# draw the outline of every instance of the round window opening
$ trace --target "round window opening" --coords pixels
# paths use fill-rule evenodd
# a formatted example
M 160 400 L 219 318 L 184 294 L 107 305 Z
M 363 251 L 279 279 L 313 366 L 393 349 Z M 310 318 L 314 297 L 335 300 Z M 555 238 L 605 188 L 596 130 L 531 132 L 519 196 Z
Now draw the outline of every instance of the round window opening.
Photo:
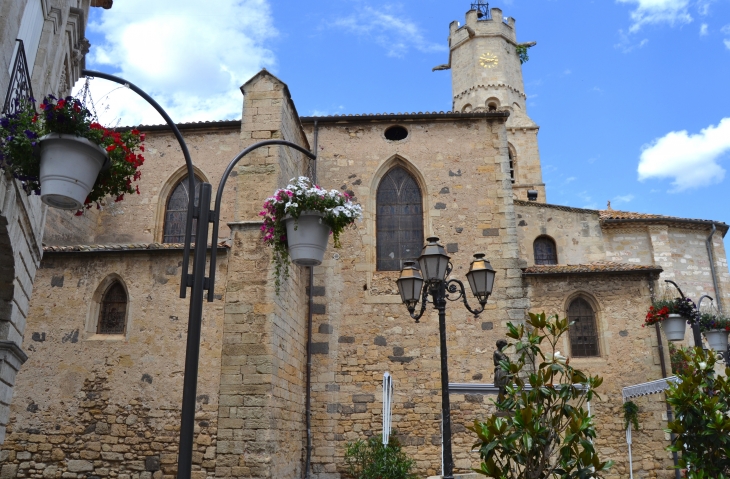
M 393 126 L 385 130 L 385 135 L 386 139 L 393 141 L 399 141 L 407 138 L 408 134 L 408 130 L 401 126 Z

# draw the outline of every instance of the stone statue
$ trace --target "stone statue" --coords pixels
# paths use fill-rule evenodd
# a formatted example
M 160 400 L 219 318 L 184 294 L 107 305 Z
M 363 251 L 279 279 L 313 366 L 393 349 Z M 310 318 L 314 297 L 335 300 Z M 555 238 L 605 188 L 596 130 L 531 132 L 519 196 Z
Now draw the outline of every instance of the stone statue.
M 503 351 L 507 346 L 508 342 L 504 339 L 501 339 L 496 342 L 497 350 L 493 353 L 494 369 L 494 384 L 499 390 L 498 397 L 498 401 L 502 401 L 505 395 L 508 378 L 507 372 L 500 367 L 500 361 L 509 361 L 509 359 Z

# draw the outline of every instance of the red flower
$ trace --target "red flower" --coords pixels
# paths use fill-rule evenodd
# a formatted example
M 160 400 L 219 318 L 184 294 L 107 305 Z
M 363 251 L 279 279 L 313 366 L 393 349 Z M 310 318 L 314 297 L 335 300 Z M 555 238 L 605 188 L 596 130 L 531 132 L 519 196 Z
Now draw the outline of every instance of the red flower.
M 110 152 L 116 149 L 116 145 L 113 144 L 108 146 L 107 145 L 106 150 L 108 152 Z
M 136 136 L 140 134 L 139 130 L 135 129 L 133 129 L 132 131 L 131 129 L 131 134 L 135 135 Z

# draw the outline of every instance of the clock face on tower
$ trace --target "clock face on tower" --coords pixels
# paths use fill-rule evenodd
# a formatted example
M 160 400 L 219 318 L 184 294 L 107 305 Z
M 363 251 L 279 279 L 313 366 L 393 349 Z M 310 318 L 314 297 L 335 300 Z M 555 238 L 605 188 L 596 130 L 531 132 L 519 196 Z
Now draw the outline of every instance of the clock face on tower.
M 487 68 L 495 68 L 498 64 L 498 57 L 490 52 L 486 52 L 481 55 L 479 59 L 479 63 L 482 67 Z

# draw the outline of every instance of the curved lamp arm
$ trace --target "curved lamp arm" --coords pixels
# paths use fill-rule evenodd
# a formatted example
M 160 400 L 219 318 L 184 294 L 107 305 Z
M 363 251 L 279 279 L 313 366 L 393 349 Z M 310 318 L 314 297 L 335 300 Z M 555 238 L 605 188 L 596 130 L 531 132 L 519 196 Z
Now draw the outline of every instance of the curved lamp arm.
M 446 298 L 450 301 L 457 301 L 462 298 L 463 303 L 468 311 L 474 315 L 477 316 L 483 312 L 485 307 L 485 303 L 480 305 L 480 309 L 476 310 L 471 308 L 467 301 L 465 289 L 464 284 L 460 280 L 456 279 L 451 279 L 446 282 L 446 292 L 447 290 Z M 458 293 L 453 299 L 450 295 L 454 293 Z
M 316 160 L 317 155 L 302 147 L 294 143 L 283 140 L 266 140 L 254 144 L 243 150 L 231 161 L 222 175 L 216 195 L 214 209 L 212 213 L 213 223 L 210 270 L 209 277 L 207 302 L 214 302 L 214 287 L 216 267 L 218 232 L 220 216 L 220 208 L 222 199 L 222 195 L 228 178 L 233 169 L 238 163 L 242 159 L 251 152 L 259 148 L 267 146 L 276 145 L 284 146 L 292 148 L 306 155 L 311 159 Z
M 162 107 L 150 96 L 138 87 L 130 82 L 119 77 L 102 72 L 84 69 L 81 73 L 82 76 L 94 78 L 95 77 L 111 81 L 122 85 L 130 89 L 139 95 L 144 99 L 160 114 L 171 129 L 179 143 L 186 162 L 188 177 L 189 204 L 186 221 L 184 251 L 182 269 L 182 276 L 180 288 L 180 297 L 185 298 L 188 285 L 188 274 L 192 232 L 192 223 L 195 205 L 195 185 L 194 181 L 195 177 L 193 166 L 189 151 L 180 131 L 172 120 Z M 204 241 L 203 248 L 206 246 Z
M 685 296 L 682 291 L 679 287 L 674 281 L 670 280 L 665 280 L 665 283 L 669 283 L 673 285 L 678 291 L 682 299 L 685 299 Z
M 428 284 L 424 283 L 422 291 L 421 308 L 418 314 L 414 314 L 415 309 L 412 311 L 409 310 L 410 316 L 414 319 L 416 323 L 419 323 L 420 318 L 422 317 L 426 309 L 426 306 L 428 302 L 428 295 L 429 293 Z

